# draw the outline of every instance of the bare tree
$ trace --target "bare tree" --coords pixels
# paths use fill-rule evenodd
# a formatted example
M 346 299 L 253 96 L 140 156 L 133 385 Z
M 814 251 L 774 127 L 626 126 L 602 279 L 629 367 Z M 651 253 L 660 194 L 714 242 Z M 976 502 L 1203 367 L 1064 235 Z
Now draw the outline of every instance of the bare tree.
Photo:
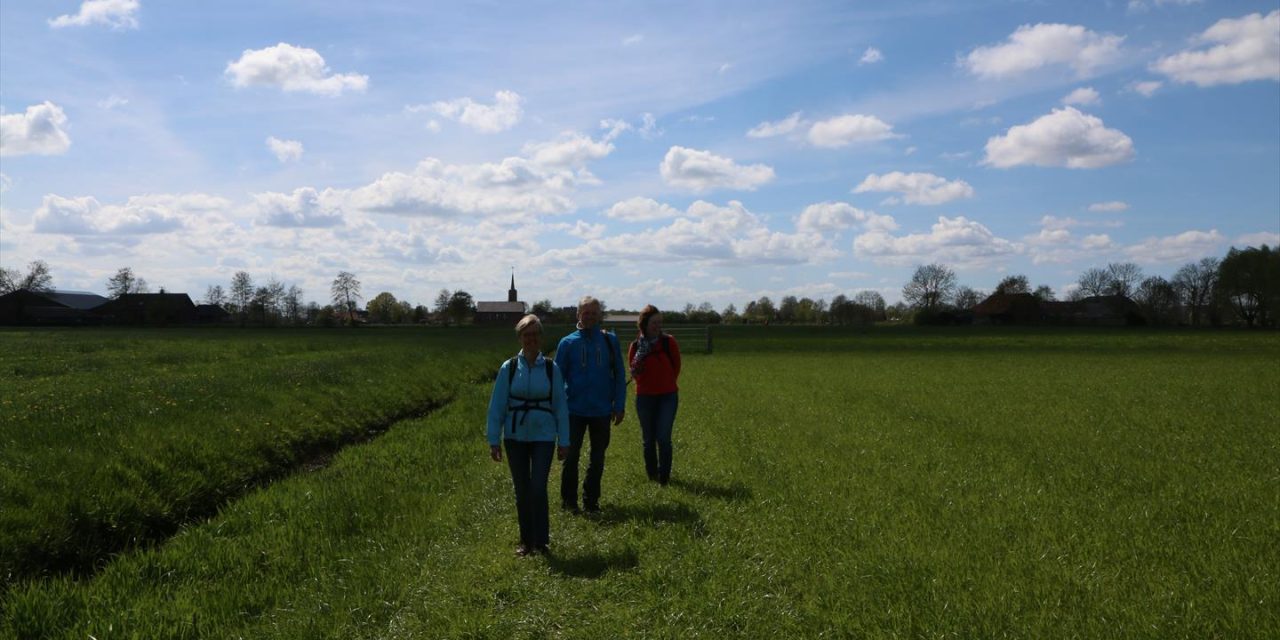
M 903 288 L 903 299 L 913 307 L 924 310 L 934 310 L 938 308 L 947 300 L 951 298 L 956 288 L 956 277 L 953 271 L 944 265 L 937 263 L 918 266 L 911 279 Z
M 1110 279 L 1106 270 L 1098 268 L 1090 268 L 1082 273 L 1078 281 L 1078 287 L 1073 293 L 1073 297 L 1081 298 L 1106 295 L 1110 284 Z
M 238 271 L 233 276 L 231 284 L 231 300 L 239 314 L 241 319 L 241 325 L 243 325 L 247 319 L 250 304 L 254 295 L 254 288 L 251 276 L 245 271 Z
M 1158 275 L 1144 279 L 1135 292 L 1135 300 L 1143 311 L 1146 318 L 1150 324 L 1159 325 L 1176 324 L 1181 314 L 1177 290 L 1166 280 Z
M 957 290 L 954 297 L 954 305 L 960 309 L 971 309 L 979 304 L 985 297 L 984 293 L 967 286 L 960 286 Z
M 1142 269 L 1134 263 L 1109 263 L 1106 269 L 1109 280 L 1108 294 L 1129 297 L 1133 297 L 1139 285 L 1143 279 Z
M 303 292 L 297 285 L 290 285 L 283 298 L 283 306 L 286 318 L 291 324 L 299 324 L 302 318 L 302 302 Z
M 226 293 L 220 285 L 210 285 L 207 289 L 204 298 L 204 304 L 215 305 L 220 307 L 226 303 Z
M 1171 284 L 1179 294 L 1183 307 L 1190 312 L 1190 321 L 1193 326 L 1199 326 L 1202 320 L 1201 313 L 1210 306 L 1217 281 L 1220 262 L 1217 258 L 1207 257 L 1197 262 L 1187 263 L 1178 270 L 1173 277 Z
M 113 277 L 108 279 L 107 288 L 111 298 L 118 298 L 126 294 L 145 293 L 150 290 L 145 280 L 136 276 L 130 267 L 121 267 Z
M 1001 280 L 997 285 L 994 291 L 995 294 L 1007 294 L 1030 293 L 1032 292 L 1029 280 L 1025 275 L 1010 275 Z
M 53 282 L 49 266 L 42 260 L 36 260 L 28 263 L 28 273 L 23 277 L 20 271 L 0 268 L 0 294 L 8 293 L 20 289 L 25 289 L 36 292 L 47 292 L 53 290 Z
M 0 267 L 0 295 L 7 294 L 17 289 L 17 282 L 19 275 L 17 271 L 2 267 Z
M 1039 285 L 1033 292 L 1034 296 L 1041 301 L 1055 301 L 1056 299 L 1053 289 L 1047 285 Z
M 360 289 L 360 283 L 353 273 L 340 271 L 331 286 L 331 297 L 334 304 L 346 312 L 350 323 L 354 325 L 354 314 L 357 302 L 361 298 Z

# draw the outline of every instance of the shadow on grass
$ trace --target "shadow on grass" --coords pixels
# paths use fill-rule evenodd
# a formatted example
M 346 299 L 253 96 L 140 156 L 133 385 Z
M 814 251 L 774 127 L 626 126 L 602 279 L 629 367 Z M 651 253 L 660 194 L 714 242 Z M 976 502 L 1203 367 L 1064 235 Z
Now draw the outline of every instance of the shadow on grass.
M 546 557 L 551 572 L 564 576 L 591 579 L 598 579 L 610 571 L 624 571 L 636 568 L 639 563 L 639 556 L 634 550 L 630 549 L 601 553 L 591 553 L 575 556 L 563 556 L 554 553 Z
M 624 505 L 608 507 L 598 515 L 589 516 L 590 519 L 602 525 L 610 526 L 630 522 L 638 522 L 652 524 L 668 523 L 696 527 L 701 527 L 703 523 L 702 518 L 698 512 L 689 506 L 681 504 L 647 504 L 645 505 Z
M 691 480 L 676 478 L 670 479 L 670 485 L 680 490 L 694 495 L 719 499 L 732 502 L 750 499 L 753 495 L 750 488 L 740 483 L 724 486 L 700 480 Z

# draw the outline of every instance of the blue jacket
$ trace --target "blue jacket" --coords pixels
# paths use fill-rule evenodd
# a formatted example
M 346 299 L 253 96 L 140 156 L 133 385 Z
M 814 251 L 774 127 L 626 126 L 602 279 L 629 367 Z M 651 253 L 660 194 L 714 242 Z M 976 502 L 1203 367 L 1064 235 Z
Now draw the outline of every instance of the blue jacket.
M 561 339 L 558 345 L 555 361 L 566 380 L 569 413 L 576 416 L 597 417 L 624 412 L 626 400 L 625 362 L 622 357 L 618 338 L 598 328 L 589 331 L 579 329 Z
M 568 447 L 570 442 L 568 414 L 563 377 L 558 367 L 552 366 L 553 379 L 549 381 L 546 374 L 546 357 L 539 353 L 534 366 L 530 368 L 525 358 L 516 354 L 516 373 L 509 383 L 511 360 L 505 361 L 498 371 L 487 414 L 487 438 L 490 446 L 498 446 L 503 438 L 521 441 L 559 441 L 559 446 Z M 521 410 L 520 406 L 539 407 Z

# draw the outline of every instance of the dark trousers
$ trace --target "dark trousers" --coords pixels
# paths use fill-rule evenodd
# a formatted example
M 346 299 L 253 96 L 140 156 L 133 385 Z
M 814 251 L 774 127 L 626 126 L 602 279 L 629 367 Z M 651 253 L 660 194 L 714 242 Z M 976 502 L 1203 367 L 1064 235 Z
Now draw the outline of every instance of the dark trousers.
M 601 481 L 605 460 L 605 453 L 609 445 L 611 433 L 611 416 L 589 417 L 570 414 L 569 418 L 571 442 L 563 466 L 561 482 L 561 496 L 563 504 L 577 506 L 579 459 L 584 439 L 589 433 L 590 441 L 589 462 L 583 486 L 583 505 L 589 508 L 598 507 L 601 490 Z
M 507 456 L 515 492 L 521 542 L 528 546 L 535 547 L 549 545 L 549 513 L 547 485 L 555 447 L 554 442 L 527 442 L 505 439 Z
M 636 396 L 636 413 L 640 423 L 646 472 L 650 478 L 666 482 L 670 477 L 672 462 L 672 434 L 674 421 L 678 406 L 678 391 L 667 394 Z

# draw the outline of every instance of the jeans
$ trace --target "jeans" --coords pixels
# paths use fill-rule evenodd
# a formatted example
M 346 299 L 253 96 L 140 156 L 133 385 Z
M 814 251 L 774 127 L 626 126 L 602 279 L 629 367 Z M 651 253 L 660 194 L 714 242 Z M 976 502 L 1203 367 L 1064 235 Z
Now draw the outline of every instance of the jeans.
M 521 543 L 531 547 L 546 546 L 549 542 L 549 513 L 547 484 L 555 448 L 554 442 L 528 442 L 506 439 L 505 444 L 515 492 Z
M 646 471 L 649 477 L 664 483 L 668 481 L 671 473 L 673 447 L 672 442 L 673 425 L 678 406 L 678 391 L 666 394 L 636 396 L 636 413 L 640 422 Z
M 569 418 L 571 442 L 563 466 L 561 484 L 561 492 L 562 504 L 576 507 L 577 503 L 579 462 L 580 454 L 585 436 L 589 435 L 591 444 L 587 471 L 583 486 L 583 505 L 589 509 L 598 507 L 605 460 L 605 452 L 609 445 L 611 432 L 611 416 L 587 417 L 570 414 Z

